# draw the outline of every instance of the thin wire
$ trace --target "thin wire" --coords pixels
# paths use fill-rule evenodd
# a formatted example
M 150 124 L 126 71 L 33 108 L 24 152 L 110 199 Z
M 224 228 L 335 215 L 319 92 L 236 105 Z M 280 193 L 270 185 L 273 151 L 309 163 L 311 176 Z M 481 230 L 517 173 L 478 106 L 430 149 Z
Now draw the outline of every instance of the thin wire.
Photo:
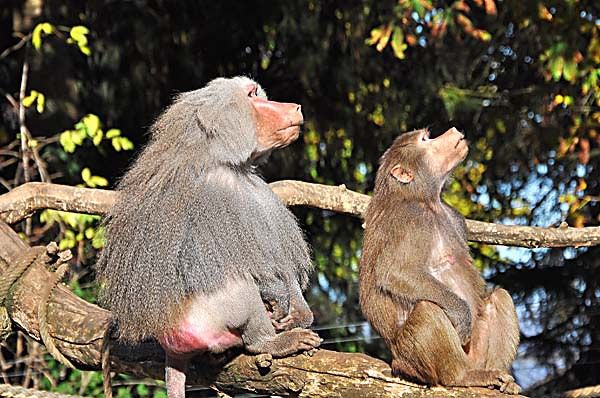
M 354 327 L 363 327 L 368 325 L 368 322 L 364 321 L 362 322 L 354 323 L 350 323 L 339 325 L 340 324 L 320 325 L 312 327 L 311 328 L 313 331 L 328 330 L 347 328 Z
M 338 343 L 348 342 L 365 341 L 369 341 L 382 339 L 382 337 L 378 336 L 374 336 L 372 337 L 356 337 L 340 338 L 328 339 L 324 340 L 321 344 L 321 346 L 324 345 Z

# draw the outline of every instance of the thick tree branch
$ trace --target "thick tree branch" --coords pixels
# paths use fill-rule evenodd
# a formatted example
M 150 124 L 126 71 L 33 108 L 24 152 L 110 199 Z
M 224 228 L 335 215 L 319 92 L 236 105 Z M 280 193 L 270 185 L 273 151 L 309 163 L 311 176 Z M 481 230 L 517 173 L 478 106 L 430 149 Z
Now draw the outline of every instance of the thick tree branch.
M 11 224 L 22 220 L 37 211 L 45 208 L 67 211 L 104 215 L 114 202 L 116 195 L 113 191 L 74 187 L 42 183 L 28 183 L 0 196 L 0 219 Z M 550 228 L 502 225 L 471 220 L 467 220 L 469 240 L 482 243 L 533 248 L 539 247 L 592 246 L 600 244 L 600 227 L 572 228 Z M 351 191 L 344 186 L 331 186 L 288 180 L 271 183 L 271 187 L 287 206 L 303 205 L 358 216 L 363 214 L 369 202 L 369 196 Z
M 249 392 L 298 397 L 398 397 L 406 395 L 424 397 L 497 397 L 506 395 L 484 388 L 427 388 L 391 376 L 389 366 L 383 362 L 362 354 L 353 354 L 319 350 L 312 356 L 306 354 L 275 360 L 266 355 L 253 356 L 239 355 L 229 361 L 223 360 L 219 366 L 207 358 L 198 358 L 189 372 L 189 383 L 211 387 L 227 393 Z M 49 302 L 48 324 L 50 333 L 60 351 L 80 369 L 99 369 L 101 358 L 100 352 L 103 333 L 109 322 L 110 313 L 75 296 L 64 286 L 59 286 Z M 34 264 L 18 282 L 9 301 L 8 310 L 13 321 L 26 333 L 35 339 L 40 340 L 39 327 L 36 310 L 42 297 L 43 287 L 51 277 L 50 272 L 41 265 Z M 150 342 L 134 347 L 116 346 L 112 349 L 113 370 L 138 376 L 163 378 L 164 354 L 157 344 Z M 0 260 L 2 271 L 15 262 L 28 247 L 6 223 L 0 222 Z

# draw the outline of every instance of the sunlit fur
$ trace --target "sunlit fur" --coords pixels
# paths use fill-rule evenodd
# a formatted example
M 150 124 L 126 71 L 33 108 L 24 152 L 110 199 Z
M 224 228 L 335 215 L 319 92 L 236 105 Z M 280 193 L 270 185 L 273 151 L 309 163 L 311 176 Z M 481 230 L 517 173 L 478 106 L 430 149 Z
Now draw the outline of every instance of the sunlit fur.
M 289 212 L 255 171 L 250 159 L 257 145 L 251 105 L 245 87 L 254 82 L 245 77 L 221 78 L 212 81 L 204 88 L 178 95 L 150 129 L 150 141 L 117 186 L 118 200 L 105 219 L 106 245 L 97 263 L 98 276 L 102 287 L 101 302 L 116 315 L 120 339 L 134 341 L 162 334 L 181 319 L 184 310 L 180 304 L 193 295 L 218 291 L 229 281 L 241 278 L 253 278 L 259 286 L 275 278 L 297 280 L 302 288 L 306 287 L 311 266 L 309 250 L 293 215 Z M 267 97 L 260 88 L 258 95 Z
M 374 329 L 381 335 L 392 354 L 392 373 L 429 385 L 478 386 L 493 386 L 515 394 L 520 390 L 508 373 L 518 347 L 519 329 L 514 305 L 509 294 L 500 288 L 488 293 L 479 271 L 473 266 L 467 244 L 466 225 L 464 218 L 440 199 L 440 192 L 449 171 L 441 168 L 445 163 L 432 159 L 426 145 L 420 142 L 423 130 L 418 130 L 398 137 L 382 157 L 376 180 L 374 194 L 365 213 L 365 229 L 359 275 L 359 302 L 363 313 Z M 466 147 L 446 146 L 446 153 L 436 154 L 447 157 L 450 165 L 456 165 L 466 154 Z M 408 183 L 397 180 L 390 172 L 398 165 L 410 170 L 414 178 Z

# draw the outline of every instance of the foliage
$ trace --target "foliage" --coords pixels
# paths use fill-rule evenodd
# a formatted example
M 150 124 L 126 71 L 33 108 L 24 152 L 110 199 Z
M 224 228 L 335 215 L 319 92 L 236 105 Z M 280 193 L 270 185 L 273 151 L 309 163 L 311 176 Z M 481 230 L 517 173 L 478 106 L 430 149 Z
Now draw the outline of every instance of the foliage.
M 25 181 L 20 143 L 30 149 L 31 180 L 42 179 L 41 164 L 55 182 L 101 187 L 116 180 L 131 159 L 131 145 L 145 142 L 144 131 L 175 92 L 195 89 L 218 75 L 250 74 L 264 85 L 272 98 L 302 103 L 306 121 L 303 138 L 289 148 L 275 153 L 262 171 L 269 180 L 288 178 L 347 186 L 362 193 L 372 190 L 378 158 L 398 133 L 427 125 L 434 134 L 456 125 L 472 143 L 468 160 L 456 172 L 443 197 L 465 216 L 488 221 L 549 226 L 565 221 L 576 227 L 600 224 L 600 87 L 600 7 L 593 1 L 399 0 L 332 2 L 313 0 L 198 3 L 191 1 L 85 2 L 48 0 L 36 15 L 27 15 L 26 1 L 13 2 L 6 12 L 0 12 L 3 23 L 23 36 L 0 35 L 0 88 L 18 102 L 24 58 L 30 62 L 29 83 L 23 98 L 30 136 L 21 139 L 18 112 L 9 100 L 0 104 L 1 181 L 7 190 Z M 597 276 L 600 260 L 599 248 L 531 251 L 472 245 L 476 264 L 490 281 L 507 287 L 517 301 L 523 336 L 522 351 L 515 370 L 524 384 L 543 382 L 537 393 L 600 383 L 594 364 L 600 360 L 600 288 Z M 364 323 L 357 307 L 357 271 L 362 233 L 360 221 L 322 211 L 295 209 L 313 247 L 317 271 L 309 294 L 326 346 L 384 356 L 386 351 Z M 76 248 L 79 267 L 86 276 L 77 282 L 89 285 L 93 250 L 102 244 L 97 219 L 44 211 L 33 223 L 28 239 L 59 239 L 62 247 Z M 58 387 L 74 389 L 79 382 L 63 371 Z M 128 387 L 121 394 L 145 395 Z M 34 48 L 28 53 L 22 37 Z

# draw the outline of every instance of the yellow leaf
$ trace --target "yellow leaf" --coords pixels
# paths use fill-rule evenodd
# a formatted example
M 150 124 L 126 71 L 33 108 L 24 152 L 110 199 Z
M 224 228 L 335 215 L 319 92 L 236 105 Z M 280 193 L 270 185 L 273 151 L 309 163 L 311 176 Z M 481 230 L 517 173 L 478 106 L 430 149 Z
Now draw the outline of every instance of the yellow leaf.
M 389 41 L 392 31 L 392 25 L 390 24 L 385 27 L 378 43 L 376 46 L 377 51 L 382 52 L 383 50 L 387 45 Z
M 49 23 L 45 22 L 40 24 L 41 28 L 42 32 L 48 35 L 54 32 L 54 26 Z
M 40 25 L 37 25 L 34 29 L 32 35 L 32 43 L 35 49 L 40 49 L 41 45 L 41 34 L 42 30 Z
M 119 142 L 119 138 L 121 137 L 114 137 L 116 138 L 112 139 L 112 145 L 116 151 L 120 151 L 122 149 L 121 147 L 121 143 Z
M 106 178 L 99 176 L 92 176 L 90 180 L 94 186 L 108 186 L 108 181 Z
M 93 144 L 96 146 L 100 145 L 101 142 L 103 137 L 103 133 L 102 130 L 98 130 L 97 134 L 93 137 Z
M 82 120 L 82 121 L 86 128 L 88 136 L 93 137 L 95 136 L 100 126 L 100 120 L 97 115 L 91 114 L 87 114 L 89 115 L 84 116 Z
M 125 137 L 121 137 L 121 146 L 123 150 L 132 150 L 134 147 L 133 143 L 127 138 Z
M 490 33 L 484 30 L 479 30 L 478 33 L 480 40 L 485 41 L 490 41 L 492 37 Z
M 106 137 L 107 139 L 111 139 L 117 137 L 121 135 L 121 131 L 118 129 L 116 129 L 112 128 L 114 129 L 109 129 L 106 133 Z
M 37 97 L 39 93 L 37 91 L 33 90 L 32 90 L 29 96 L 23 98 L 23 106 L 27 108 L 31 106 L 33 104 Z
M 45 95 L 41 93 L 38 93 L 37 98 L 36 109 L 39 114 L 43 113 L 45 106 Z
M 83 46 L 87 44 L 88 40 L 86 36 L 89 32 L 88 28 L 84 26 L 79 25 L 71 28 L 70 32 L 70 36 L 79 46 Z
M 378 43 L 381 38 L 383 30 L 380 26 L 371 30 L 370 34 L 370 38 L 366 40 L 366 44 L 371 45 Z
M 68 130 L 62 132 L 59 137 L 59 142 L 65 151 L 65 152 L 69 153 L 73 153 L 75 150 L 76 145 L 73 141 L 72 136 L 72 131 Z
M 46 35 L 50 34 L 54 32 L 54 27 L 50 24 L 45 22 L 43 23 L 37 24 L 32 33 L 32 43 L 35 49 L 40 49 L 42 42 L 42 33 L 46 34 Z
M 90 180 L 91 176 L 91 170 L 87 167 L 82 170 L 81 174 L 83 181 L 87 183 Z
M 80 44 L 79 48 L 82 53 L 87 56 L 89 56 L 91 55 L 91 51 L 89 47 L 87 46 L 81 46 Z

